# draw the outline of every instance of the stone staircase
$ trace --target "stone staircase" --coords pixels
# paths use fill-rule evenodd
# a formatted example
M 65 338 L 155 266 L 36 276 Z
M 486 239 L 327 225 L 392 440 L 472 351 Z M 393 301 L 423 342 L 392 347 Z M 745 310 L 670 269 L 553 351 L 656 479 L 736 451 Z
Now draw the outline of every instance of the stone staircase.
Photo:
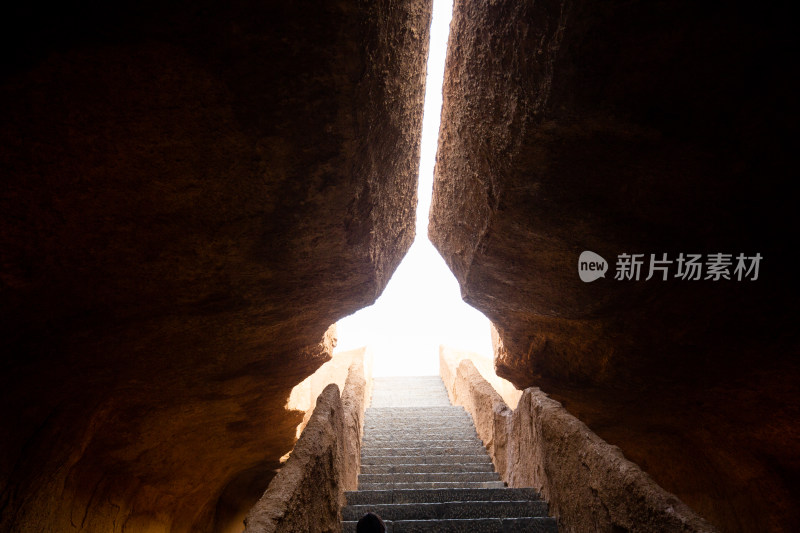
M 375 378 L 371 407 L 366 410 L 358 491 L 346 493 L 347 504 L 343 509 L 343 532 L 355 532 L 358 519 L 369 511 L 382 517 L 389 533 L 419 532 L 538 532 L 557 533 L 556 519 L 547 516 L 547 505 L 533 489 L 507 489 L 495 471 L 487 452 L 478 438 L 471 418 L 462 407 L 455 407 L 450 404 L 444 385 L 438 376 Z

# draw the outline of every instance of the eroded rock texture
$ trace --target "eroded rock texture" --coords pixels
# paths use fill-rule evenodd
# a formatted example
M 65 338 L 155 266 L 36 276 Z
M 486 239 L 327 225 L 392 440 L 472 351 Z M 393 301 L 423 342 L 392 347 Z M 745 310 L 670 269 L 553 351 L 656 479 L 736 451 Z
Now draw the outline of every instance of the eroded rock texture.
M 345 490 L 357 490 L 365 409 L 370 399 L 370 377 L 365 376 L 363 351 L 351 358 L 352 363 L 347 370 L 346 380 L 340 396 L 338 384 L 331 383 L 325 387 L 316 400 L 309 420 L 284 466 L 273 479 L 268 488 L 247 515 L 245 533 L 280 533 L 336 531 L 341 529 L 341 509 L 345 504 Z
M 616 446 L 609 445 L 552 399 L 533 386 L 523 391 L 515 409 L 511 409 L 488 381 L 480 374 L 470 357 L 456 365 L 456 358 L 442 352 L 440 357 L 441 371 L 452 402 L 465 408 L 473 419 L 478 434 L 486 446 L 497 471 L 509 487 L 533 487 L 548 501 L 550 511 L 558 520 L 560 532 L 604 531 L 710 533 L 716 530 L 679 500 L 659 486 L 636 465 L 627 460 Z
M 484 312 L 496 325 L 503 343 L 496 357 L 497 372 L 522 388 L 535 384 L 563 403 L 565 407 L 720 529 L 727 531 L 788 530 L 800 521 L 796 491 L 800 452 L 795 294 L 788 248 L 797 219 L 788 188 L 792 137 L 788 126 L 796 119 L 795 88 L 785 69 L 790 65 L 788 15 L 775 7 L 754 9 L 686 2 L 456 2 L 447 62 L 430 236 L 459 280 L 465 300 Z M 680 253 L 763 255 L 758 281 L 646 281 L 648 262 L 639 282 L 613 280 L 616 257 L 622 253 L 667 254 L 673 259 Z M 595 251 L 612 263 L 608 278 L 585 284 L 577 276 L 578 255 L 584 250 Z
M 14 7 L 3 18 L 2 78 L 0 84 L 0 327 L 1 349 L 0 531 L 205 531 L 227 527 L 214 516 L 236 514 L 235 506 L 264 490 L 280 458 L 291 448 L 302 414 L 283 409 L 290 390 L 329 357 L 332 339 L 326 330 L 337 319 L 373 302 L 412 241 L 430 1 L 362 1 L 304 4 L 285 2 L 126 2 Z

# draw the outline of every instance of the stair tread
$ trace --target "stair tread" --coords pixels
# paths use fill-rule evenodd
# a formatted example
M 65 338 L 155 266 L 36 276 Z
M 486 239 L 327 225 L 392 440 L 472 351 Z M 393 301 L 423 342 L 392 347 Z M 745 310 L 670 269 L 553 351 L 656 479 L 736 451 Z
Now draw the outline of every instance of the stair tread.
M 433 473 L 387 473 L 365 474 L 359 474 L 359 481 L 363 480 L 366 482 L 378 482 L 384 480 L 411 480 L 434 481 L 438 480 L 445 481 L 464 479 L 469 481 L 476 480 L 471 478 L 482 478 L 478 480 L 495 480 L 499 479 L 499 475 L 495 472 L 435 472 Z M 434 478 L 442 478 L 440 479 L 432 479 Z
M 362 490 L 345 492 L 348 504 L 393 503 L 436 502 L 455 501 L 472 501 L 503 500 L 507 501 L 530 500 L 539 500 L 540 496 L 535 489 L 527 488 L 472 488 L 455 487 L 451 488 L 427 489 Z
M 463 407 L 452 405 L 440 376 L 375 378 L 371 403 L 365 414 L 361 453 L 361 471 L 358 477 L 358 490 L 345 493 L 347 504 L 343 509 L 343 531 L 355 531 L 358 518 L 370 510 L 383 517 L 389 532 L 538 532 L 557 533 L 556 519 L 547 516 L 548 506 L 534 489 L 507 488 L 496 472 L 486 449 L 478 436 L 473 420 Z
M 476 454 L 468 455 L 455 454 L 449 455 L 424 456 L 426 455 L 410 456 L 400 455 L 392 456 L 372 455 L 362 456 L 361 461 L 362 465 L 378 465 L 385 464 L 390 465 L 407 464 L 432 464 L 463 463 L 476 463 L 480 462 L 492 464 L 489 458 L 486 454 L 474 455 Z
M 448 463 L 414 464 L 402 464 L 362 465 L 361 470 L 361 474 L 382 474 L 405 473 L 465 472 L 481 472 L 494 471 L 493 465 L 489 462 L 473 462 L 468 463 Z
M 387 483 L 359 483 L 359 490 L 376 490 L 399 489 L 427 489 L 450 488 L 456 488 L 460 487 L 467 488 L 505 488 L 503 481 L 428 481 L 426 482 L 409 482 Z
M 394 504 L 376 504 L 348 505 L 343 508 L 343 517 L 347 520 L 357 520 L 367 512 L 374 512 L 386 520 L 417 520 L 467 518 L 485 518 L 489 516 L 496 518 L 514 518 L 546 516 L 547 510 L 547 504 L 541 501 L 470 501 L 466 502 L 426 502 Z
M 368 448 L 362 449 L 362 457 L 375 456 L 383 456 L 402 455 L 406 456 L 423 455 L 427 456 L 446 455 L 477 456 L 485 454 L 485 450 L 481 450 L 476 444 L 472 446 L 455 446 L 428 448 Z
M 451 533 L 557 533 L 557 523 L 555 519 L 550 517 L 528 517 L 524 518 L 501 518 L 432 520 L 386 521 L 387 533 L 421 533 L 426 532 Z M 356 531 L 357 521 L 345 521 L 343 525 L 343 532 L 348 533 Z

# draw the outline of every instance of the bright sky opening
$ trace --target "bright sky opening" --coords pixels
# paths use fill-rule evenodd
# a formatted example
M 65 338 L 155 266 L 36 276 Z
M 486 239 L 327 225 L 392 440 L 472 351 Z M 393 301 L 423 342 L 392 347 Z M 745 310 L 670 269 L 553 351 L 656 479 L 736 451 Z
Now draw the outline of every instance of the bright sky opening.
M 427 238 L 428 217 L 431 201 L 434 168 L 442 103 L 443 74 L 452 8 L 452 0 L 434 0 L 431 27 L 421 145 L 416 223 L 416 239 L 380 297 L 375 304 L 337 322 L 338 342 L 336 353 L 368 345 L 373 353 L 373 375 L 438 375 L 438 346 L 442 344 L 491 356 L 490 326 L 487 318 L 461 300 L 459 285 L 444 261 Z

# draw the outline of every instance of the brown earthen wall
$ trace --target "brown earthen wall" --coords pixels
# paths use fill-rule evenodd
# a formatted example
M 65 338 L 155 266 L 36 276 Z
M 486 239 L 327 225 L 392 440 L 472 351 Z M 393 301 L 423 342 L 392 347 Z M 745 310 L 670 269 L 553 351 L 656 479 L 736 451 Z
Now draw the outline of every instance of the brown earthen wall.
M 587 531 L 608 532 L 711 532 L 716 530 L 676 497 L 663 489 L 636 465 L 626 459 L 618 448 L 605 442 L 556 402 L 533 386 L 525 390 L 516 409 L 512 411 L 468 359 L 462 361 L 455 369 L 448 358 L 440 357 L 441 372 L 453 404 L 463 406 L 472 416 L 479 435 L 488 449 L 497 470 L 509 487 L 533 487 L 540 491 L 550 505 L 551 513 L 559 519 L 559 531 L 582 533 Z

